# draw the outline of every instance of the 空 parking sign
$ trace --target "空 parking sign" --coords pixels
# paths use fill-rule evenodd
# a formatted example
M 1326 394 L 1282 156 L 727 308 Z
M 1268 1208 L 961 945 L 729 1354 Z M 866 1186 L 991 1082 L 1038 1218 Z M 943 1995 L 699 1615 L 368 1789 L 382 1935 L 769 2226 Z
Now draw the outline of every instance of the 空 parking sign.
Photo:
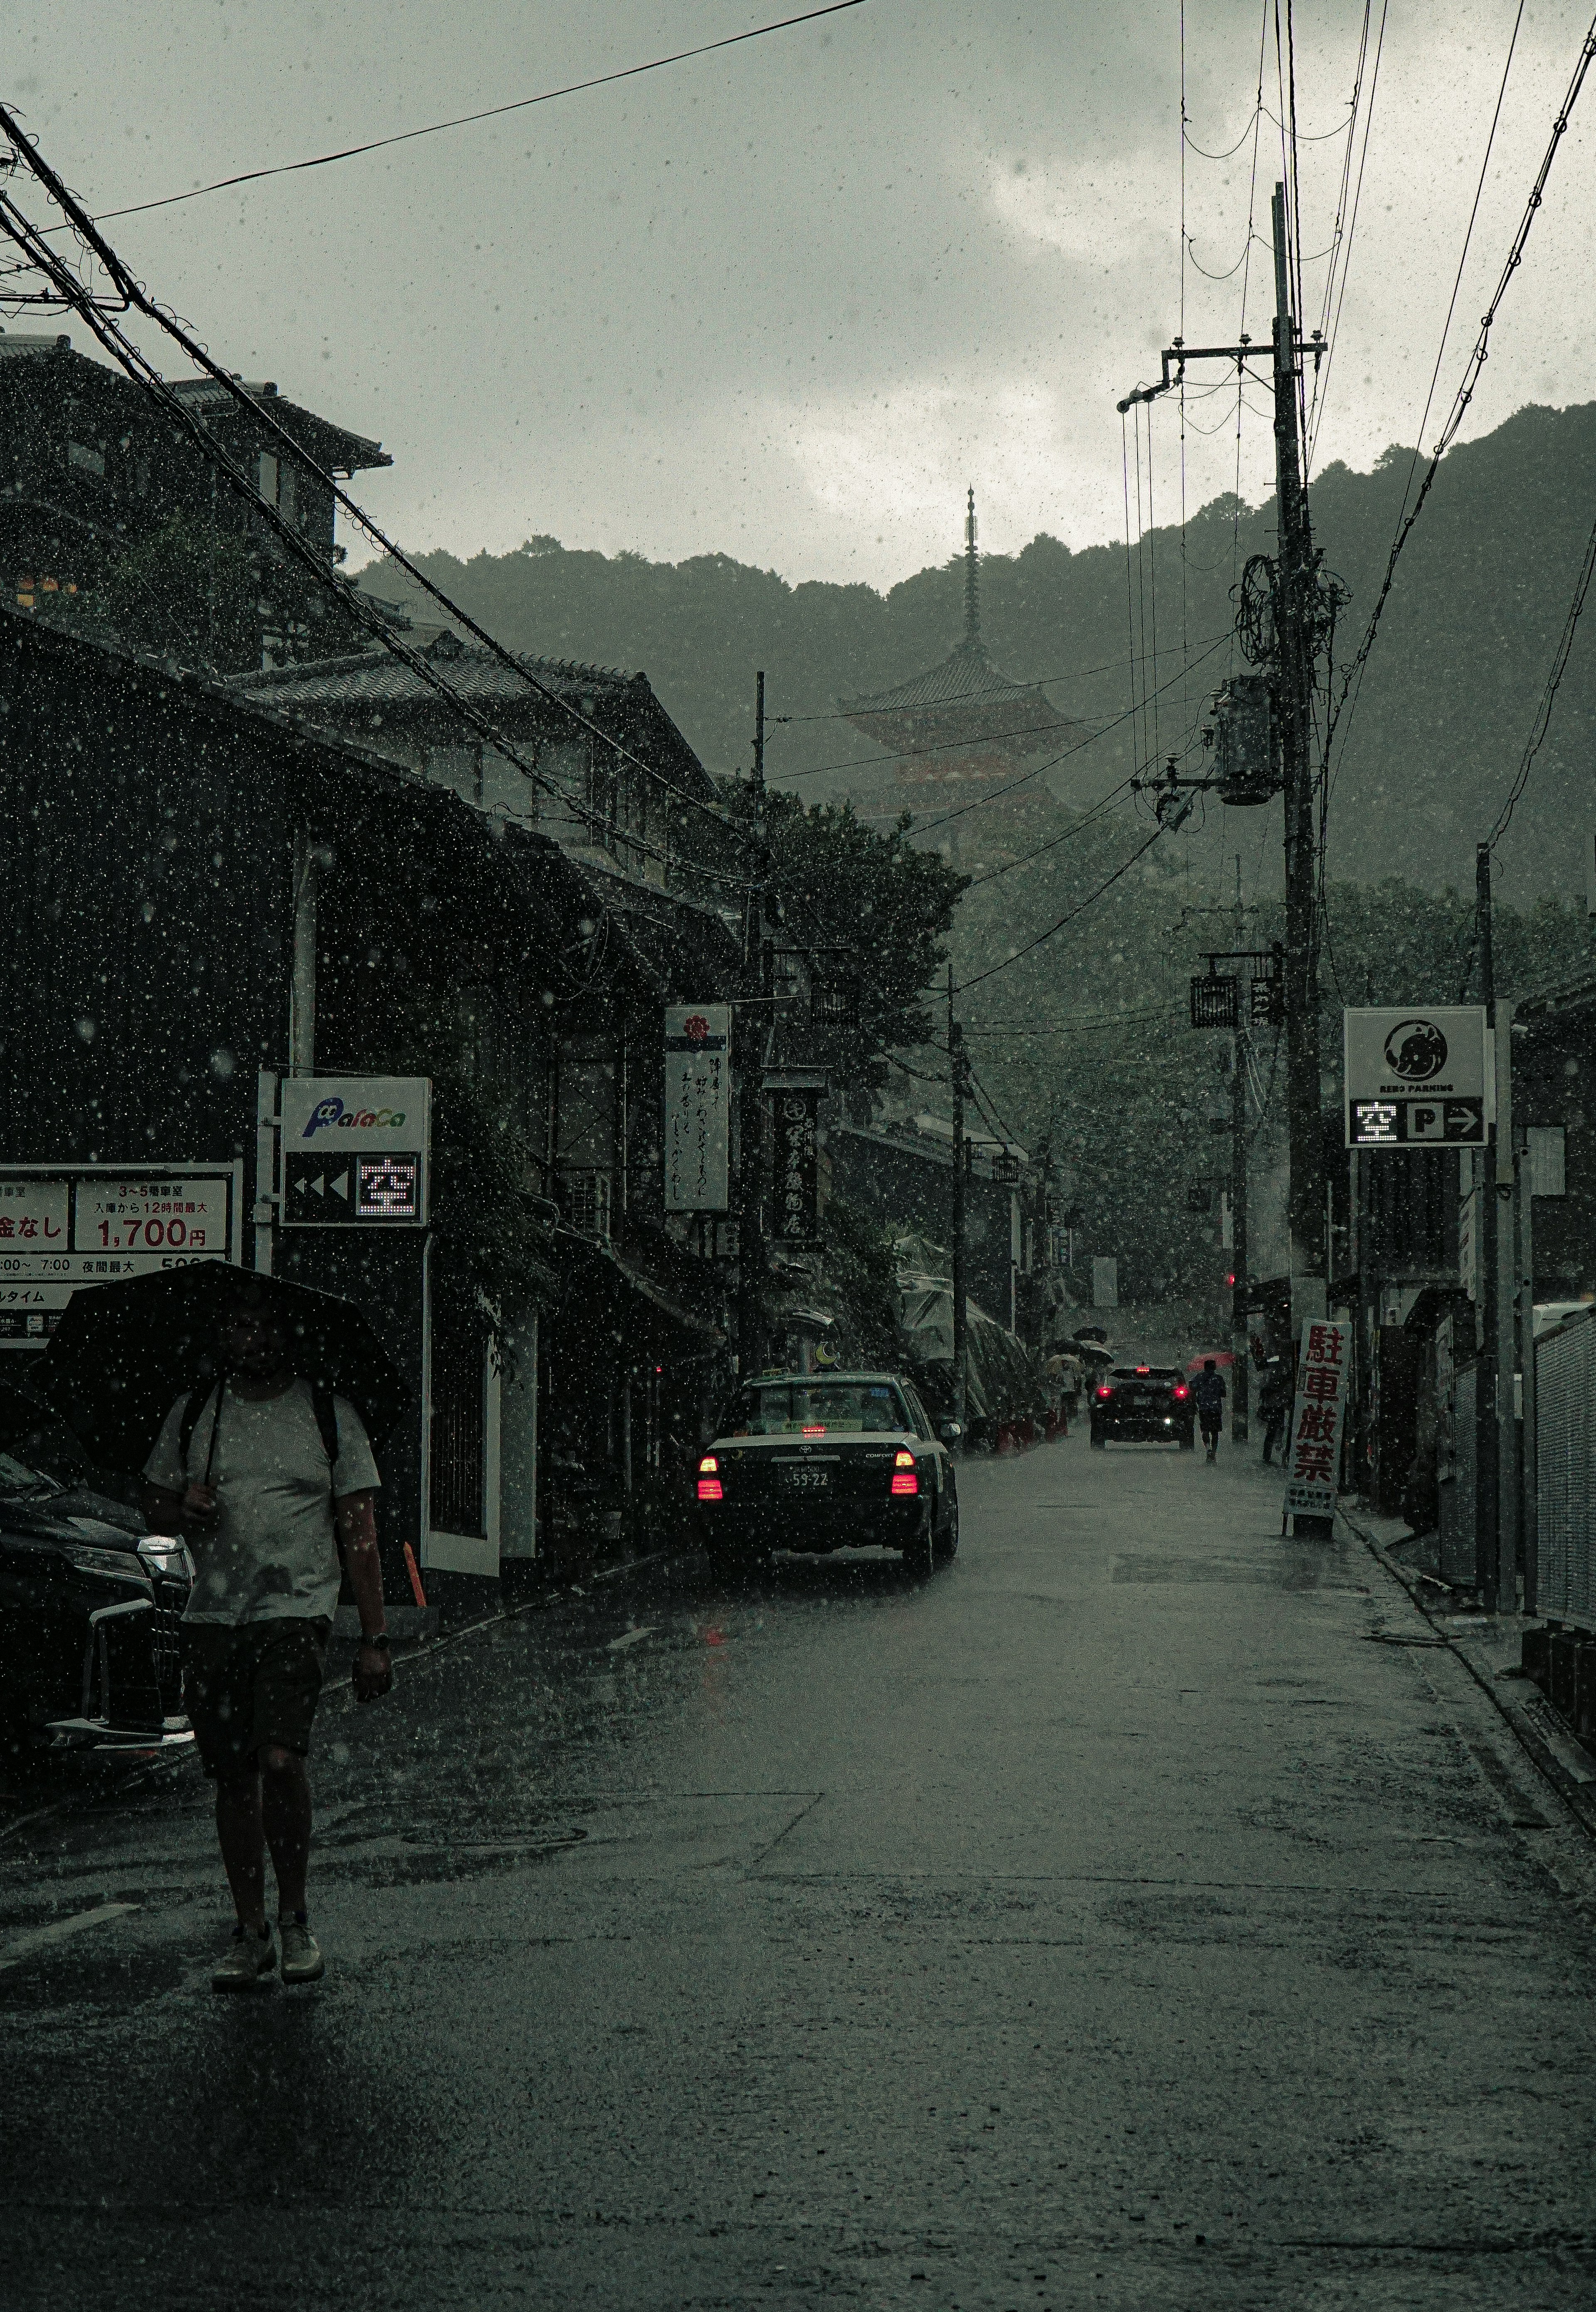
M 1344 1013 L 1346 1144 L 1350 1148 L 1399 1149 L 1482 1144 L 1487 1136 L 1489 1078 L 1486 1016 L 1484 1007 L 1349 1007 Z
M 282 1222 L 290 1227 L 419 1227 L 426 1225 L 431 1082 L 425 1079 L 289 1078 L 282 1081 L 280 1121 Z

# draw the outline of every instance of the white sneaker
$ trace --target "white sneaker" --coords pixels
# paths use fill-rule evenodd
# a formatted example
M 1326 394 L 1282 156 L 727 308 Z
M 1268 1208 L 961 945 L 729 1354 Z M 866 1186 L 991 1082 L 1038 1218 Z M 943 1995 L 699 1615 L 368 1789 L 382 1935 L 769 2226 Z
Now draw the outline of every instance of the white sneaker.
M 325 1962 L 315 1940 L 305 1924 L 296 1920 L 278 1922 L 278 1932 L 281 1942 L 281 1974 L 285 1984 L 306 1984 L 320 1979 L 325 1972 Z
M 212 1974 L 213 1989 L 218 1992 L 252 1991 L 266 1986 L 262 1981 L 276 1966 L 276 1947 L 269 1924 L 259 1936 L 241 1924 L 235 1928 L 232 1943 Z

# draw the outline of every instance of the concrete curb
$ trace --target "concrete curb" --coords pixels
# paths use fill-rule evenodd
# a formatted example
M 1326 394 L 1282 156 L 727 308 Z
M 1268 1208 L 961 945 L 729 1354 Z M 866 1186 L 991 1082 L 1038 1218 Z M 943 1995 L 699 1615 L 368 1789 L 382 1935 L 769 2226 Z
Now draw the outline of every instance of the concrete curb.
M 1392 1555 L 1368 1524 L 1341 1503 L 1337 1512 L 1348 1531 L 1404 1589 L 1419 1615 L 1435 1633 L 1434 1643 L 1453 1653 L 1492 1703 L 1512 1735 L 1587 1835 L 1596 1840 L 1596 1765 L 1554 1708 L 1520 1670 L 1516 1645 L 1500 1660 L 1493 1660 L 1493 1635 L 1499 1637 L 1504 1626 L 1496 1616 L 1478 1616 L 1477 1641 L 1466 1628 L 1447 1627 L 1421 1593 L 1425 1578 Z

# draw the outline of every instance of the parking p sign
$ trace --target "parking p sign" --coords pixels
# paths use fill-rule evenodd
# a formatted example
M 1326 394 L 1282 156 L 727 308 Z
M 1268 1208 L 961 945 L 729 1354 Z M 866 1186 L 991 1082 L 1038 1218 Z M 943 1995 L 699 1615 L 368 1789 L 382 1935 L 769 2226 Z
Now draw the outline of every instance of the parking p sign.
M 1349 1007 L 1344 1014 L 1346 1145 L 1349 1148 L 1402 1149 L 1482 1144 L 1486 1140 L 1488 1085 L 1486 1017 L 1484 1007 Z

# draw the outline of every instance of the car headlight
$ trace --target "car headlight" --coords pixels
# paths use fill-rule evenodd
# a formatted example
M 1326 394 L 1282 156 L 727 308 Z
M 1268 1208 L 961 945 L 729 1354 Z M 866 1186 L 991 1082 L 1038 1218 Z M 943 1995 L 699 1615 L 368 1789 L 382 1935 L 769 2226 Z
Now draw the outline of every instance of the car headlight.
M 187 1546 L 180 1539 L 162 1536 L 151 1536 L 140 1541 L 137 1553 L 146 1571 L 153 1574 L 192 1581 L 195 1577 L 194 1563 Z
M 76 1545 L 66 1545 L 61 1552 L 70 1564 L 79 1571 L 109 1575 L 134 1581 L 144 1581 L 146 1577 L 146 1569 L 134 1553 Z

